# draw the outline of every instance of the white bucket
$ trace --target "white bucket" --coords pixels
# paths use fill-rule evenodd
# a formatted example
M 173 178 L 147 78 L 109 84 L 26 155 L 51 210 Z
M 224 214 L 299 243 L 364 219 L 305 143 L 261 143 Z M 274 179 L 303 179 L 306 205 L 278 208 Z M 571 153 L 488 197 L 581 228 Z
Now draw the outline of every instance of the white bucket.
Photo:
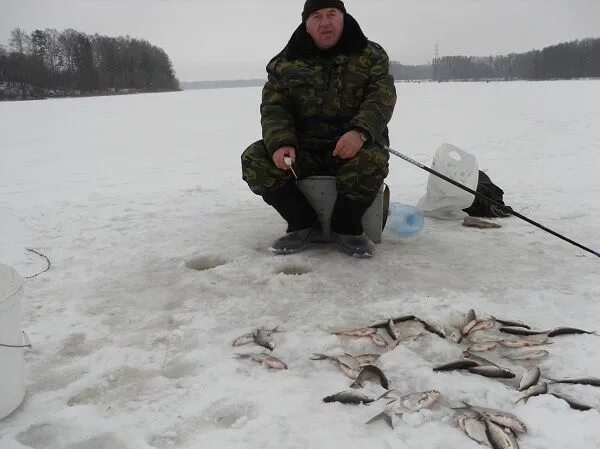
M 21 299 L 23 295 L 23 278 L 12 268 L 0 263 L 0 419 L 4 418 L 15 410 L 22 403 L 25 393 L 24 374 L 23 335 L 21 328 Z M 18 346 L 16 347 L 7 347 L 2 345 Z

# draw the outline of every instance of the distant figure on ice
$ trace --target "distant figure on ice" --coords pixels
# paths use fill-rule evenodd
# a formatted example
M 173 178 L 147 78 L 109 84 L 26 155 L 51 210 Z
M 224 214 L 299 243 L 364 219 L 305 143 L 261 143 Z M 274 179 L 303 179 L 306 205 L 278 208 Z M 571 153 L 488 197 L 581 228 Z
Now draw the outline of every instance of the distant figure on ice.
M 320 226 L 315 212 L 296 185 L 294 172 L 300 179 L 315 175 L 334 175 L 337 180 L 337 198 L 331 218 L 331 239 L 346 253 L 360 258 L 374 255 L 374 246 L 363 231 L 361 218 L 376 197 L 387 174 L 389 154 L 383 147 L 389 145 L 387 124 L 391 118 L 396 100 L 393 76 L 389 72 L 389 59 L 382 47 L 366 38 L 356 20 L 346 12 L 343 2 L 338 0 L 306 0 L 302 14 L 302 21 L 283 50 L 267 64 L 268 80 L 264 86 L 260 108 L 263 139 L 251 145 L 241 156 L 243 177 L 255 194 L 261 195 L 266 203 L 274 207 L 287 222 L 287 233 L 273 243 L 272 250 L 279 254 L 294 253 L 305 249 L 313 237 L 320 234 Z

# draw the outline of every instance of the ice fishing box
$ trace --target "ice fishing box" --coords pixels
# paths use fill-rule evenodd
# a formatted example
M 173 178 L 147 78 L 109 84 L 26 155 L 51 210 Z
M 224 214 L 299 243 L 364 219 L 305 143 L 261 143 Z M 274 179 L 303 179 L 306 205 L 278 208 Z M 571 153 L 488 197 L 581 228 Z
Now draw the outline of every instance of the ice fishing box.
M 337 196 L 336 178 L 332 176 L 312 176 L 298 181 L 298 187 L 302 191 L 317 214 L 323 229 L 322 239 L 329 242 L 330 230 L 330 221 L 331 215 Z M 384 206 L 384 191 L 385 185 L 382 185 L 378 195 L 363 216 L 362 221 L 363 227 L 366 234 L 373 242 L 380 243 L 383 226 Z

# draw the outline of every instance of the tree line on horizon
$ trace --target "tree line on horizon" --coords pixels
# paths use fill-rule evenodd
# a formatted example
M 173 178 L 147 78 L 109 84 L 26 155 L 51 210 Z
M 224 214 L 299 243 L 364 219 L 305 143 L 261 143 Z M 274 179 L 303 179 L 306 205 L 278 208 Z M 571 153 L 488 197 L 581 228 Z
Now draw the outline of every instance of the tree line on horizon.
M 435 58 L 431 64 L 417 66 L 403 65 L 397 62 L 391 62 L 391 70 L 395 79 L 404 80 L 410 80 L 427 79 L 436 81 L 501 79 L 506 80 L 544 80 L 600 77 L 600 38 L 589 38 L 546 47 L 541 50 L 534 50 L 524 53 L 485 57 L 469 56 L 446 56 Z
M 122 92 L 139 91 L 147 92 L 179 90 L 179 85 L 169 56 L 160 48 L 152 45 L 146 40 L 123 37 L 110 37 L 97 34 L 89 35 L 69 28 L 61 32 L 54 29 L 34 30 L 30 35 L 18 27 L 11 31 L 7 48 L 0 43 L 0 83 L 5 91 L 11 92 L 21 97 L 38 97 L 56 94 L 68 96 L 73 94 Z

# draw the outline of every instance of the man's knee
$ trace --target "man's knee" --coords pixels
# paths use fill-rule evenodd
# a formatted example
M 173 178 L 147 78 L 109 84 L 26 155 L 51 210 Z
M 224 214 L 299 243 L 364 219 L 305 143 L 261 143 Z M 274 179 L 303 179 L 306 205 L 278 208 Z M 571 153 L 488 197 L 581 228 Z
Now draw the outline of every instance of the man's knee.
M 243 180 L 247 182 L 251 190 L 258 195 L 263 195 L 267 192 L 275 190 L 282 186 L 289 180 L 289 176 L 287 172 L 277 168 L 273 162 L 262 140 L 260 140 L 249 146 L 241 155 L 242 173 Z
M 362 148 L 355 157 L 350 160 L 339 169 L 336 175 L 338 181 L 340 193 L 350 199 L 362 202 L 372 202 L 389 172 L 388 162 L 389 160 L 389 153 L 379 146 L 373 145 L 369 145 Z

